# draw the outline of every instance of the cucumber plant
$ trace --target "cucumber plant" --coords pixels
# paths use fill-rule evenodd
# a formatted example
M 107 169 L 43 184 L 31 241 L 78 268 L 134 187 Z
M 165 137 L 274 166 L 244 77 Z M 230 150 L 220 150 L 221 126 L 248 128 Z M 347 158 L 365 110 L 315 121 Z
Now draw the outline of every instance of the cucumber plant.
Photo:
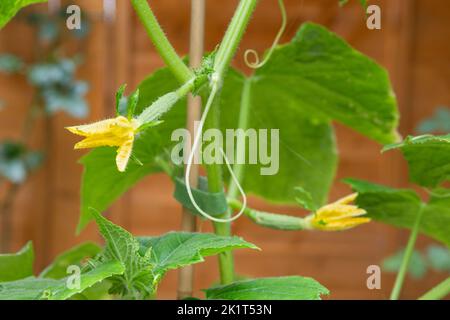
M 166 66 L 150 75 L 124 100 L 124 86 L 117 91 L 115 116 L 92 124 L 67 127 L 70 132 L 84 137 L 74 148 L 94 148 L 80 160 L 84 168 L 81 196 L 81 213 L 77 231 L 81 231 L 91 220 L 95 221 L 106 242 L 103 249 L 88 243 L 73 249 L 59 257 L 37 277 L 32 272 L 33 253 L 31 243 L 16 254 L 0 256 L 8 270 L 18 265 L 17 272 L 0 272 L 0 298 L 45 299 L 94 299 L 112 297 L 128 299 L 143 299 L 156 297 L 157 288 L 167 271 L 200 262 L 207 256 L 218 255 L 219 261 L 220 284 L 205 289 L 205 299 L 320 299 L 330 291 L 315 279 L 298 276 L 237 280 L 234 269 L 232 249 L 259 249 L 255 245 L 231 234 L 231 222 L 242 214 L 263 227 L 302 232 L 342 231 L 376 219 L 400 227 L 412 228 L 412 234 L 392 297 L 398 297 L 413 245 L 419 231 L 448 244 L 448 195 L 442 187 L 435 188 L 449 178 L 449 138 L 429 136 L 401 140 L 397 130 L 399 116 L 395 97 L 386 71 L 374 61 L 351 47 L 342 39 L 322 26 L 306 22 L 289 43 L 270 48 L 262 63 L 251 64 L 256 68 L 250 76 L 230 66 L 258 0 L 240 0 L 223 39 L 214 52 L 205 54 L 201 67 L 192 69 L 173 49 L 146 0 L 131 0 L 133 7 Z M 327 204 L 327 195 L 335 175 L 337 164 L 337 150 L 333 126 L 335 120 L 384 145 L 386 150 L 401 148 L 409 162 L 412 181 L 433 188 L 431 200 L 425 204 L 411 191 L 390 189 L 354 179 L 346 180 L 357 192 Z M 157 172 L 165 172 L 173 181 L 175 199 L 191 212 L 214 223 L 214 234 L 171 232 L 160 237 L 136 237 L 104 218 L 101 213 L 141 179 Z M 245 130 L 250 129 L 279 129 L 279 172 L 274 175 L 261 175 L 262 164 L 231 164 L 222 148 L 213 154 L 223 161 L 205 164 L 206 176 L 200 177 L 196 188 L 190 185 L 190 169 L 203 129 L 217 129 L 224 133 L 229 129 Z M 189 160 L 186 170 L 173 162 L 170 156 L 176 143 L 170 137 L 175 130 L 186 127 L 186 98 L 190 94 L 200 96 L 204 104 L 202 117 L 190 153 L 182 155 Z M 254 210 L 246 205 L 246 192 L 279 204 L 297 204 L 312 212 L 304 218 Z M 438 298 L 448 291 L 448 280 L 423 297 Z M 74 277 L 63 272 L 72 265 L 79 265 L 78 286 L 69 285 Z M 236 154 L 242 156 L 249 152 L 249 146 L 236 145 Z M 280 7 L 285 18 L 283 2 L 279 0 Z

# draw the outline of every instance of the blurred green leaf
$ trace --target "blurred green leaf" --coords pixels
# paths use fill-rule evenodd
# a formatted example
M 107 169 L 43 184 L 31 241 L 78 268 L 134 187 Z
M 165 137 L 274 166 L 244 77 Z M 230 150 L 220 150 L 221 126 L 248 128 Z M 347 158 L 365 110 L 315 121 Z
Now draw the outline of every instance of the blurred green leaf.
M 421 121 L 416 130 L 419 134 L 436 133 L 446 133 L 450 132 L 450 108 L 441 106 L 437 108 L 434 113 L 431 117 Z
M 1 54 L 0 57 L 0 72 L 4 72 L 8 74 L 16 73 L 17 72 L 21 70 L 24 66 L 24 64 L 22 60 L 17 56 L 10 54 Z
M 408 271 L 411 276 L 416 279 L 420 279 L 424 277 L 427 271 L 427 263 L 425 259 L 422 254 L 418 250 L 414 250 L 411 257 L 408 267 Z M 389 257 L 384 259 L 382 265 L 383 270 L 389 272 L 398 272 L 403 261 L 404 253 L 404 248 L 393 255 Z
M 70 59 L 61 59 L 51 63 L 39 63 L 34 65 L 29 69 L 28 74 L 28 78 L 31 84 L 35 85 L 39 87 L 48 87 L 57 85 L 61 85 L 72 81 L 74 74 L 76 66 L 74 60 Z
M 88 114 L 88 106 L 84 97 L 88 90 L 88 83 L 81 81 L 75 81 L 72 83 L 66 84 L 64 88 L 57 87 L 47 88 L 42 91 L 42 95 L 45 101 L 46 112 L 53 114 L 58 111 L 61 110 L 76 118 L 85 118 Z
M 31 4 L 47 2 L 47 0 L 3 0 L 1 1 L 0 2 L 0 29 L 1 29 L 16 15 L 19 10 Z
M 29 277 L 24 279 L 8 282 L 0 282 L 0 300 L 65 300 L 93 286 L 114 275 L 123 273 L 124 269 L 123 265 L 117 261 L 111 261 L 98 266 L 94 269 L 88 272 L 80 274 L 80 284 L 79 288 L 70 288 L 67 284 L 68 278 L 65 278 L 57 280 L 52 279 Z
M 409 167 L 409 176 L 411 181 L 425 187 L 431 187 L 433 188 L 446 181 L 450 181 L 450 134 L 441 136 L 425 135 L 413 137 L 409 135 L 403 142 L 385 146 L 383 151 L 387 151 L 395 149 L 400 149 L 408 163 Z
M 62 253 L 55 258 L 53 262 L 42 271 L 39 277 L 44 278 L 48 278 L 59 279 L 63 278 L 67 276 L 67 268 L 71 265 L 80 265 L 83 259 L 90 258 L 94 258 L 102 249 L 96 244 L 91 242 L 87 242 L 76 246 Z
M 34 252 L 32 242 L 28 242 L 21 250 L 16 253 L 12 254 L 0 254 L 0 282 L 12 281 L 25 278 L 33 275 Z
M 360 180 L 352 179 L 346 179 L 345 182 L 349 184 L 355 192 L 359 192 L 356 200 L 356 204 L 367 211 L 370 218 L 398 227 L 411 229 L 414 225 L 418 212 L 423 205 L 424 210 L 419 231 L 449 246 L 450 244 L 450 196 L 448 196 L 449 190 L 435 190 L 427 204 L 423 203 L 419 197 L 414 191 L 407 189 L 396 189 L 383 186 Z
M 329 290 L 315 280 L 311 278 L 296 276 L 286 276 L 288 277 L 266 278 L 239 281 L 226 285 L 213 287 L 205 290 L 207 299 L 238 300 L 321 300 L 321 295 L 329 295 Z
M 36 64 L 29 69 L 28 76 L 30 83 L 38 87 L 45 103 L 45 109 L 47 113 L 52 114 L 60 110 L 67 112 L 70 115 L 77 118 L 83 118 L 87 116 L 88 112 L 88 106 L 85 97 L 88 90 L 88 84 L 83 81 L 79 81 L 75 80 L 76 63 L 74 59 L 61 59 L 51 63 L 44 63 Z
M 431 267 L 435 270 L 437 271 L 444 272 L 450 272 L 450 251 L 448 248 L 440 246 L 434 245 L 430 245 L 427 249 L 427 257 Z
M 41 152 L 32 151 L 28 150 L 26 146 L 21 143 L 8 140 L 0 143 L 0 176 L 4 177 L 13 183 L 23 183 L 31 172 L 40 166 L 43 160 L 43 156 Z

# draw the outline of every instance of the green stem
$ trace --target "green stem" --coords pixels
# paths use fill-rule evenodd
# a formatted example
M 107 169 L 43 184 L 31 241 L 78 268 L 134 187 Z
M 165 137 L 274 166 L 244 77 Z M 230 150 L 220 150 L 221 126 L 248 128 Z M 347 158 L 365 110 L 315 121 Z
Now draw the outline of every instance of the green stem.
M 234 55 L 250 19 L 252 13 L 258 0 L 241 0 L 229 26 L 221 43 L 215 58 L 214 72 L 216 73 L 216 80 L 221 84 L 225 72 L 229 65 Z M 232 253 L 228 252 L 219 255 L 219 264 L 221 283 L 225 285 L 234 281 L 234 265 Z M 219 192 L 223 191 L 224 186 L 222 174 L 222 169 L 220 164 L 215 163 L 207 166 L 208 180 L 208 187 L 210 192 Z M 206 123 L 208 128 L 220 128 L 220 115 L 219 104 L 215 103 L 212 107 Z M 231 233 L 231 223 L 222 223 L 214 222 L 214 229 L 216 234 L 228 237 Z M 230 211 L 226 211 L 220 218 L 230 218 Z M 212 85 L 218 85 L 213 82 Z
M 308 219 L 276 213 L 267 212 L 263 211 L 255 210 L 249 207 L 246 207 L 243 214 L 257 224 L 270 229 L 290 231 L 307 230 L 311 229 Z M 237 211 L 242 209 L 243 205 L 240 201 L 236 199 L 228 198 L 227 200 L 229 207 Z
M 168 40 L 146 0 L 132 0 L 132 4 L 146 30 L 162 59 L 180 83 L 184 83 L 193 78 L 194 74 L 186 65 L 177 54 Z
M 168 93 L 160 97 L 142 112 L 136 119 L 143 125 L 147 124 L 159 119 L 162 115 L 170 110 L 176 102 L 183 98 L 190 92 L 194 89 L 195 85 L 195 77 L 184 83 L 184 84 L 176 90 Z
M 225 252 L 218 255 L 219 264 L 220 278 L 222 284 L 228 284 L 234 281 L 234 264 L 231 252 Z M 214 163 L 206 166 L 208 178 L 208 188 L 210 192 L 222 192 L 224 188 L 221 165 Z M 208 128 L 218 128 L 220 123 L 219 120 L 219 105 L 215 102 L 212 106 L 205 125 Z M 213 223 L 215 234 L 222 236 L 231 236 L 231 230 L 230 223 L 225 223 L 215 222 Z M 218 218 L 228 218 L 230 213 L 226 212 Z
M 232 59 L 236 51 L 258 1 L 259 0 L 241 0 L 229 26 L 218 50 L 215 58 L 214 71 L 219 74 L 219 78 L 222 78 Z
M 450 294 L 450 277 L 448 277 L 448 278 L 436 286 L 419 298 L 419 300 L 436 300 L 444 298 L 448 295 Z
M 393 289 L 390 298 L 392 300 L 398 300 L 408 268 L 414 248 L 416 242 L 420 227 L 421 220 L 423 213 L 423 204 L 418 211 L 415 223 L 409 238 L 407 246 L 405 250 L 401 266 L 397 275 Z
M 250 107 L 251 80 L 247 79 L 244 82 L 243 87 L 240 106 L 240 110 L 238 124 L 238 129 L 247 130 L 248 126 L 250 109 Z M 230 177 L 228 194 L 228 198 L 234 199 L 238 196 L 239 192 L 236 182 Z M 241 182 L 244 175 L 245 166 L 241 164 L 235 163 L 233 166 L 233 170 L 238 181 Z M 236 155 L 243 154 L 245 155 L 245 143 L 241 143 L 236 146 Z

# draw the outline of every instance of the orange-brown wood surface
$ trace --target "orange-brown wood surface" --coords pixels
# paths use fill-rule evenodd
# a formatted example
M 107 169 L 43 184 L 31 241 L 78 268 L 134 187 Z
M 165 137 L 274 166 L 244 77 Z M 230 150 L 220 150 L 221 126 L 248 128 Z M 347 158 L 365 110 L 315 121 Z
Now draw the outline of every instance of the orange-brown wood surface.
M 411 134 L 422 119 L 431 115 L 437 105 L 450 105 L 450 71 L 449 67 L 450 45 L 450 2 L 443 0 L 398 0 L 370 1 L 382 8 L 382 30 L 367 30 L 363 11 L 356 0 L 343 8 L 338 7 L 337 0 L 286 0 L 289 23 L 281 42 L 289 41 L 303 21 L 312 21 L 323 24 L 343 37 L 357 49 L 370 56 L 389 70 L 400 105 L 401 115 L 401 135 Z M 380 264 L 383 259 L 405 245 L 409 233 L 378 223 L 371 223 L 346 232 L 331 233 L 309 232 L 283 232 L 264 229 L 243 218 L 233 224 L 233 232 L 258 245 L 262 252 L 244 250 L 234 253 L 238 274 L 252 276 L 302 275 L 314 277 L 330 289 L 332 299 L 388 299 L 395 275 L 383 274 L 381 290 L 369 290 L 366 286 L 366 269 L 369 265 Z M 30 143 L 35 146 L 49 145 L 46 163 L 20 190 L 14 202 L 13 217 L 13 250 L 17 250 L 29 240 L 33 240 L 36 250 L 36 271 L 50 262 L 55 255 L 77 243 L 90 239 L 101 242 L 95 226 L 91 224 L 79 237 L 74 234 L 79 212 L 80 179 L 82 168 L 77 161 L 83 153 L 72 150 L 77 138 L 64 131 L 64 127 L 79 122 L 64 114 L 59 114 L 50 120 L 38 122 Z M 90 82 L 88 98 L 91 110 L 88 121 L 101 119 L 114 114 L 114 90 L 123 82 L 133 88 L 155 69 L 163 65 L 127 0 L 117 1 L 117 16 L 112 24 L 101 20 L 102 0 L 77 1 L 93 19 L 92 30 L 82 49 L 86 58 L 78 76 Z M 180 228 L 181 208 L 171 195 L 173 187 L 169 179 L 162 175 L 154 175 L 143 180 L 108 210 L 107 216 L 136 235 L 156 235 Z M 338 124 L 337 131 L 340 159 L 338 174 L 329 199 L 335 199 L 349 192 L 339 179 L 351 176 L 397 187 L 408 186 L 406 163 L 396 152 L 381 155 L 379 145 Z M 0 113 L 0 138 L 17 138 L 32 95 L 29 85 L 19 76 L 0 76 L 0 98 L 8 103 Z M 261 0 L 233 63 L 244 70 L 243 54 L 246 49 L 253 48 L 260 52 L 269 47 L 279 27 L 280 17 L 277 0 Z M 189 38 L 190 0 L 153 0 L 149 1 L 168 36 L 180 54 L 188 53 Z M 206 50 L 213 50 L 220 40 L 236 5 L 237 0 L 208 0 L 205 36 Z M 0 53 L 11 52 L 31 61 L 35 40 L 32 29 L 17 21 L 13 22 L 0 32 Z M 415 298 L 441 280 L 446 275 L 431 273 L 423 280 L 407 279 L 402 298 Z M 216 258 L 208 258 L 206 262 L 196 267 L 196 294 L 218 279 Z M 159 298 L 175 298 L 177 272 L 170 272 L 159 288 Z M 252 206 L 300 215 L 305 213 L 296 208 L 270 205 L 252 197 Z M 431 241 L 421 237 L 417 246 L 422 249 Z M 203 222 L 200 226 L 201 232 L 211 230 L 209 223 Z M 0 200 L 6 192 L 5 187 L 0 187 Z

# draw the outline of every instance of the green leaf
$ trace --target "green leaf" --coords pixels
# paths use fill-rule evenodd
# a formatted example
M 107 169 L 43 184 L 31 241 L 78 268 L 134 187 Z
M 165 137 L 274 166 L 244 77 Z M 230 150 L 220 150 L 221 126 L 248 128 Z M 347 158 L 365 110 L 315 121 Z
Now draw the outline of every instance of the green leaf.
M 424 277 L 427 272 L 427 263 L 425 259 L 419 251 L 414 250 L 411 257 L 408 267 L 408 271 L 411 276 L 416 279 L 420 279 Z M 389 257 L 384 259 L 382 265 L 383 270 L 389 272 L 398 272 L 402 264 L 404 255 L 404 248 L 393 255 Z
M 8 282 L 0 282 L 0 300 L 36 300 L 41 298 L 44 291 L 55 286 L 59 285 L 61 280 L 48 279 L 44 279 L 32 277 L 29 277 L 24 279 Z
M 387 72 L 372 60 L 353 49 L 343 40 L 323 27 L 309 23 L 303 25 L 291 43 L 278 47 L 273 53 L 270 60 L 247 79 L 236 72 L 230 72 L 225 80 L 221 97 L 221 112 L 222 129 L 236 128 L 238 124 L 237 115 L 240 111 L 244 82 L 250 82 L 249 97 L 250 108 L 248 128 L 261 129 L 280 129 L 279 171 L 273 176 L 263 176 L 260 171 L 262 165 L 245 165 L 243 184 L 245 191 L 275 202 L 293 204 L 298 196 L 294 188 L 299 187 L 311 194 L 310 209 L 324 204 L 335 173 L 337 161 L 334 133 L 329 122 L 336 120 L 381 143 L 397 141 L 398 110 Z
M 408 136 L 403 142 L 386 146 L 382 151 L 397 149 L 401 150 L 409 165 L 409 175 L 411 181 L 425 187 L 431 187 L 433 188 L 446 181 L 450 181 L 450 134 L 442 136 L 425 135 L 416 137 Z
M 63 278 L 67 276 L 67 268 L 71 265 L 79 265 L 82 260 L 88 258 L 94 258 L 102 249 L 96 244 L 91 242 L 87 242 L 76 246 L 57 256 L 52 263 L 43 270 L 40 275 L 41 278 L 48 278 L 59 279 Z
M 254 245 L 249 243 L 238 237 L 226 237 L 213 234 L 201 233 L 171 232 L 159 237 L 141 237 L 138 239 L 141 245 L 141 254 L 151 249 L 151 257 L 154 268 L 154 272 L 162 277 L 166 271 L 183 267 L 184 266 L 196 263 L 203 262 L 205 257 L 236 249 L 244 248 L 259 249 Z
M 70 298 L 76 294 L 81 293 L 85 290 L 103 281 L 104 280 L 113 276 L 123 274 L 126 268 L 118 261 L 110 261 L 98 266 L 92 270 L 88 272 L 81 274 L 80 279 L 80 287 L 71 289 L 67 285 L 67 279 L 63 279 L 59 284 L 46 289 L 43 293 L 42 299 L 43 298 L 50 300 L 65 300 Z
M 251 146 L 260 152 L 267 143 L 267 153 L 272 156 L 272 165 L 274 170 L 272 175 L 263 175 L 261 169 L 271 167 L 270 163 L 250 164 L 247 155 L 242 182 L 244 190 L 248 193 L 252 193 L 272 202 L 291 204 L 295 204 L 299 193 L 294 189 L 299 186 L 311 194 L 314 206 L 320 206 L 326 201 L 327 195 L 336 171 L 337 153 L 333 128 L 328 120 L 320 120 L 310 116 L 308 112 L 303 108 L 301 98 L 292 96 L 280 90 L 276 85 L 272 86 L 268 82 L 276 82 L 276 78 L 268 74 L 266 80 L 257 73 L 252 78 L 245 80 L 243 76 L 234 71 L 230 71 L 225 79 L 221 97 L 221 125 L 223 136 L 227 137 L 226 130 L 238 128 L 239 122 L 238 116 L 241 104 L 244 81 L 249 81 L 249 99 L 250 107 L 248 128 L 256 131 L 256 136 L 267 130 L 267 138 L 260 138 Z M 271 142 L 271 129 L 279 130 L 279 154 Z M 246 142 L 246 154 L 250 151 L 249 143 Z M 234 138 L 235 146 L 238 142 L 238 138 Z M 229 145 L 231 139 L 226 140 Z M 228 170 L 224 168 L 226 175 Z
M 77 230 L 78 234 L 84 228 L 91 219 L 89 211 L 90 206 L 101 212 L 105 211 L 114 201 L 148 174 L 161 171 L 155 160 L 162 152 L 174 144 L 170 138 L 173 129 L 185 127 L 185 103 L 181 100 L 163 117 L 164 125 L 150 128 L 140 133 L 134 143 L 132 157 L 124 174 L 118 171 L 115 162 L 116 152 L 114 148 L 105 147 L 95 149 L 81 159 L 84 168 L 81 191 L 81 212 Z M 161 95 L 173 90 L 178 86 L 177 82 L 168 69 L 164 68 L 155 72 L 139 85 L 139 100 L 135 111 L 137 115 Z M 132 159 L 138 159 L 143 165 Z
M 122 275 L 114 277 L 110 280 L 114 283 L 110 293 L 119 293 L 124 296 L 137 299 L 145 298 L 154 292 L 157 279 L 154 275 L 152 262 L 149 255 L 151 250 L 149 250 L 142 255 L 139 253 L 140 245 L 137 239 L 126 230 L 114 224 L 105 218 L 99 213 L 92 209 L 92 214 L 96 221 L 100 232 L 106 241 L 105 248 L 99 259 L 101 264 L 112 261 L 118 261 L 126 268 Z
M 34 254 L 32 242 L 28 242 L 21 250 L 14 254 L 0 254 L 0 282 L 12 281 L 25 278 L 33 275 L 33 270 Z
M 448 246 L 450 245 L 450 199 L 448 190 L 437 190 L 431 197 L 428 203 L 423 203 L 414 191 L 407 189 L 395 189 L 359 180 L 351 179 L 346 179 L 345 182 L 349 184 L 358 195 L 356 200 L 356 204 L 368 212 L 368 216 L 376 220 L 398 227 L 411 229 L 414 225 L 417 214 L 422 205 L 424 210 L 420 227 L 421 232 L 435 239 L 444 243 Z
M 271 111 L 287 107 L 295 102 L 310 119 L 323 118 L 338 121 L 381 143 L 393 143 L 399 138 L 396 130 L 398 123 L 398 112 L 395 98 L 386 70 L 371 59 L 352 48 L 342 39 L 322 26 L 310 23 L 306 23 L 302 26 L 297 34 L 289 44 L 282 46 L 275 50 L 270 60 L 262 67 L 255 72 L 255 92 L 262 104 L 272 100 L 276 101 L 278 107 Z
M 150 173 L 160 171 L 153 162 L 153 159 L 148 156 L 153 154 L 152 150 L 147 154 L 145 151 L 148 147 L 144 140 L 146 134 L 142 134 L 135 142 L 133 151 L 133 155 L 145 165 L 141 165 L 132 159 L 130 159 L 126 173 L 119 172 L 115 162 L 116 152 L 114 148 L 106 147 L 98 148 L 92 151 L 81 159 L 84 169 L 82 178 L 81 195 L 81 212 L 79 222 L 77 228 L 77 234 L 86 226 L 91 219 L 89 208 L 93 208 L 101 212 L 105 210 L 118 198 L 138 181 Z
M 19 10 L 31 4 L 47 2 L 47 0 L 2 0 L 0 3 L 0 29 L 1 29 L 16 15 Z
M 80 275 L 80 286 L 77 288 L 69 289 L 68 284 L 70 280 L 69 278 L 65 278 L 57 280 L 51 279 L 30 277 L 20 280 L 9 282 L 4 282 L 0 283 L 0 300 L 35 300 L 39 299 L 60 300 L 66 300 L 77 294 L 114 275 L 124 273 L 124 267 L 120 262 L 112 261 L 101 265 L 90 271 Z
M 330 291 L 315 280 L 311 278 L 296 276 L 286 276 L 288 277 L 268 278 L 263 278 L 259 279 L 238 281 L 228 285 L 214 287 L 205 290 L 207 299 L 242 300 L 320 300 L 322 295 L 328 295 Z

